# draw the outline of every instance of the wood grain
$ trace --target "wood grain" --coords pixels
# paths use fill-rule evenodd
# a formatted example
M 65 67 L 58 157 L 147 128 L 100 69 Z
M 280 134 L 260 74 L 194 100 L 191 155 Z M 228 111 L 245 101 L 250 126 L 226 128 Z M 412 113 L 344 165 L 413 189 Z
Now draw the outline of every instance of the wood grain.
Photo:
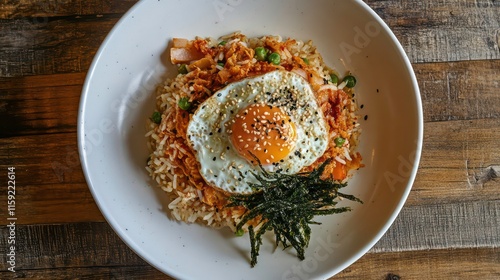
M 412 1 L 370 0 L 365 2 L 375 10 L 393 31 L 403 46 L 408 56 L 413 63 L 428 62 L 441 62 L 500 59 L 500 2 L 492 0 L 478 0 L 474 1 L 466 0 L 430 1 Z
M 420 164 L 416 180 L 407 204 L 411 205 L 420 204 L 447 203 L 461 201 L 500 200 L 500 180 L 496 173 L 500 164 L 500 151 L 499 147 L 500 131 L 500 119 L 481 119 L 479 120 L 438 122 L 425 123 L 424 128 L 424 145 Z
M 412 64 L 419 84 L 424 111 L 424 122 L 463 120 L 500 118 L 500 81 L 498 77 L 500 76 L 500 60 L 485 60 L 483 61 L 432 63 Z
M 424 111 L 424 144 L 421 163 L 414 186 L 405 206 L 391 228 L 365 256 L 332 279 L 390 279 L 389 275 L 396 275 L 402 279 L 500 279 L 500 91 L 500 2 L 493 0 L 398 1 L 392 0 L 365 0 L 391 28 L 402 44 L 412 62 L 419 83 Z M 82 172 L 77 150 L 76 129 L 77 110 L 84 78 L 95 53 L 107 34 L 118 20 L 138 0 L 52 0 L 46 1 L 24 0 L 3 0 L 0 5 L 0 177 L 5 179 L 7 166 L 16 166 L 17 263 L 18 273 L 8 272 L 4 257 L 0 257 L 0 279 L 20 278 L 37 279 L 171 279 L 149 265 L 128 248 L 104 220 L 91 195 Z M 0 237 L 0 252 L 5 256 L 7 239 Z M 4 224 L 0 229 L 0 236 L 7 236 L 7 229 Z M 0 191 L 0 201 L 6 201 L 6 193 Z
M 421 251 L 415 251 L 395 253 L 367 254 L 358 261 L 331 279 L 369 279 L 392 280 L 389 275 L 395 275 L 402 279 L 489 279 L 487 280 L 499 279 L 500 275 L 500 250 L 497 248 L 493 249 L 481 249 L 459 250 L 449 249 L 443 250 Z
M 500 201 L 498 166 L 500 166 L 500 151 L 497 146 L 500 138 L 500 119 L 481 119 L 468 121 L 430 122 L 426 124 L 423 153 L 420 166 L 416 180 L 406 206 L 485 201 Z M 8 166 L 15 165 L 18 170 L 17 179 L 20 192 L 19 200 L 30 201 L 29 206 L 20 208 L 19 213 L 23 218 L 19 223 L 51 223 L 89 221 L 102 221 L 102 217 L 97 210 L 88 190 L 81 169 L 77 148 L 76 135 L 72 133 L 25 136 L 0 139 L 0 165 L 3 171 Z M 70 211 L 73 204 L 89 210 L 80 216 Z M 417 212 L 410 219 L 418 218 Z M 42 195 L 54 192 L 56 195 Z
M 85 223 L 54 225 L 29 225 L 16 227 L 16 262 L 21 270 L 23 268 L 30 269 L 68 267 L 117 266 L 125 264 L 130 265 L 144 265 L 144 261 L 130 250 L 113 231 L 108 224 L 102 222 L 100 223 Z M 8 229 L 5 227 L 0 228 L 1 236 L 8 236 Z M 6 238 L 0 238 L 0 248 L 6 248 Z M 6 265 L 3 261 L 0 265 L 1 270 L 5 270 Z
M 98 48 L 110 30 L 119 19 L 121 15 L 110 14 L 101 16 L 57 17 L 49 18 L 43 23 L 34 22 L 29 19 L 0 20 L 0 48 L 2 55 L 0 62 L 0 77 L 12 77 L 83 72 L 87 70 Z
M 59 73 L 83 72 L 88 68 L 97 49 L 106 35 L 119 18 L 122 12 L 135 2 L 133 0 L 121 5 L 118 0 L 110 2 L 93 0 L 89 6 L 80 1 L 65 1 L 51 12 L 41 12 L 36 10 L 51 10 L 42 5 L 37 7 L 37 1 L 20 1 L 18 5 L 11 1 L 0 9 L 0 13 L 5 19 L 1 20 L 0 39 L 0 49 L 4 56 L 0 63 L 0 77 L 8 77 L 32 75 L 45 75 Z M 500 58 L 499 44 L 500 36 L 500 8 L 498 2 L 486 0 L 478 1 L 446 1 L 438 4 L 430 0 L 419 2 L 419 8 L 415 10 L 413 2 L 400 1 L 396 4 L 392 1 L 367 1 L 388 24 L 400 40 L 412 62 L 462 61 L 496 59 Z M 43 16 L 43 21 L 25 17 L 30 14 Z
M 49 17 L 83 15 L 122 14 L 128 10 L 138 0 L 90 0 L 86 1 L 78 0 L 36 1 L 38 0 L 4 0 L 0 9 L 0 19 L 33 18 L 34 21 L 39 22 L 44 22 Z
M 477 248 L 500 248 L 500 215 L 500 200 L 493 201 L 484 201 L 438 204 L 419 206 L 410 206 L 404 207 L 397 219 L 381 240 L 372 248 L 371 252 L 384 252 L 407 251 L 438 249 Z
M 36 76 L 11 79 L 0 84 L 0 126 L 2 129 L 0 132 L 0 138 L 20 135 L 25 134 L 45 134 L 67 132 L 75 132 L 76 128 L 78 109 L 83 81 L 85 76 L 82 72 L 73 74 L 68 74 L 45 76 Z
M 75 224 L 20 226 L 17 229 L 19 245 L 17 259 L 19 266 L 16 274 L 17 278 L 42 279 L 72 279 L 79 277 L 86 279 L 105 278 L 109 276 L 117 278 L 138 279 L 171 279 L 148 265 L 128 248 L 105 223 L 79 223 Z M 374 253 L 373 251 L 367 254 L 351 266 L 331 279 L 384 279 L 391 273 L 399 276 L 403 279 L 418 279 L 422 277 L 430 279 L 462 279 L 472 277 L 481 277 L 481 279 L 498 279 L 500 275 L 500 248 L 484 248 L 467 250 L 461 249 L 423 250 L 418 251 Z M 12 276 L 11 272 L 6 272 L 6 265 L 2 262 L 0 266 L 0 278 L 5 279 Z M 3 226 L 0 230 L 0 235 L 5 236 L 6 230 Z M 6 242 L 0 238 L 0 248 L 4 248 Z M 65 236 L 64 242 L 59 241 L 56 236 Z
M 0 138 L 22 135 L 75 132 L 79 100 L 86 73 L 82 72 L 75 73 L 7 78 L 0 78 L 0 134 Z M 445 63 L 433 63 L 413 64 L 421 92 L 421 96 L 424 108 L 424 121 L 429 122 L 463 120 L 490 119 L 500 117 L 500 96 L 498 92 L 500 82 L 497 78 L 500 74 L 500 60 L 480 61 Z

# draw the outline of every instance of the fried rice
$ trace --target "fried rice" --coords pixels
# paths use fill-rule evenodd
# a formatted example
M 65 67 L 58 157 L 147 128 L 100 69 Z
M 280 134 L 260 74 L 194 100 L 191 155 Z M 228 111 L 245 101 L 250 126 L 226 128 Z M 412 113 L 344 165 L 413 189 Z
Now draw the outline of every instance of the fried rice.
M 174 39 L 171 54 L 173 64 L 191 60 L 185 65 L 187 72 L 166 80 L 156 89 L 156 110 L 162 115 L 159 123 L 148 120 L 146 135 L 151 152 L 146 168 L 152 178 L 171 199 L 168 206 L 171 215 L 174 219 L 190 223 L 199 222 L 215 228 L 228 227 L 233 231 L 245 209 L 234 207 L 226 209 L 228 194 L 206 183 L 199 172 L 200 165 L 186 138 L 187 125 L 194 110 L 184 110 L 178 107 L 179 100 L 186 98 L 196 107 L 220 89 L 231 83 L 253 76 L 277 70 L 291 71 L 300 75 L 310 83 L 315 93 L 319 105 L 324 114 L 329 132 L 329 145 L 325 153 L 313 164 L 301 171 L 310 171 L 329 158 L 335 159 L 325 170 L 322 177 L 330 177 L 339 181 L 347 181 L 349 171 L 362 167 L 360 154 L 354 151 L 360 131 L 358 118 L 356 114 L 357 106 L 352 89 L 347 87 L 345 82 L 336 85 L 330 81 L 330 74 L 336 73 L 324 64 L 323 59 L 311 40 L 306 42 L 290 38 L 285 39 L 278 36 L 267 36 L 256 38 L 250 38 L 238 32 L 217 39 L 209 38 L 197 38 L 193 40 Z M 282 61 L 279 65 L 257 60 L 255 56 L 255 47 L 263 47 L 280 55 Z M 333 140 L 340 137 L 347 140 L 340 146 Z

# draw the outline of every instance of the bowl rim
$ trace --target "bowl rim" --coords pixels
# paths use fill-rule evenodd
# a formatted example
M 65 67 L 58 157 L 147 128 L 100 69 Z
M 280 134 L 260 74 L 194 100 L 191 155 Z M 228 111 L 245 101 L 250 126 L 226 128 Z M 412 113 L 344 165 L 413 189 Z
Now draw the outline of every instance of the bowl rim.
M 90 84 L 93 78 L 97 66 L 106 48 L 123 22 L 148 1 L 139 1 L 132 6 L 117 22 L 112 28 L 100 46 L 93 59 L 85 79 L 81 93 L 79 104 L 77 124 L 77 134 L 78 148 L 81 166 L 86 181 L 90 191 L 100 211 L 107 222 L 118 236 L 132 251 L 149 264 L 160 271 L 174 278 L 184 278 L 185 276 L 180 272 L 173 269 L 168 269 L 161 265 L 155 260 L 148 258 L 149 254 L 144 250 L 128 235 L 121 230 L 116 219 L 110 213 L 107 206 L 97 194 L 95 185 L 90 175 L 90 168 L 88 164 L 84 144 L 85 131 L 84 126 L 86 115 L 85 109 L 90 89 Z M 400 42 L 390 28 L 378 14 L 367 4 L 361 0 L 354 0 L 355 4 L 360 5 L 363 10 L 369 13 L 372 18 L 379 24 L 390 38 L 397 49 L 397 53 L 403 62 L 410 77 L 417 110 L 417 124 L 418 128 L 415 146 L 415 157 L 413 163 L 413 168 L 408 178 L 405 189 L 398 203 L 390 216 L 375 236 L 360 250 L 341 265 L 330 269 L 329 272 L 332 276 L 340 272 L 354 263 L 369 251 L 386 233 L 401 211 L 410 193 L 416 177 L 422 154 L 424 122 L 421 95 L 416 77 L 410 61 Z

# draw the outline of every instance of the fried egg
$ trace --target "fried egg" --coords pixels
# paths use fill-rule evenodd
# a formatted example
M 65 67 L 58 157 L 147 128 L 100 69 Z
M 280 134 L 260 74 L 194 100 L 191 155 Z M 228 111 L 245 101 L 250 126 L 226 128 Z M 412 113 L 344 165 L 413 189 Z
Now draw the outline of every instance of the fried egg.
M 249 184 L 258 182 L 251 173 L 259 174 L 261 166 L 267 171 L 295 174 L 316 161 L 326 151 L 328 144 L 328 129 L 322 111 L 319 107 L 314 93 L 309 83 L 302 76 L 283 70 L 279 70 L 248 78 L 232 83 L 215 93 L 201 104 L 193 115 L 188 125 L 187 132 L 188 141 L 195 153 L 196 157 L 200 164 L 200 173 L 208 184 L 231 194 L 249 194 L 254 192 Z

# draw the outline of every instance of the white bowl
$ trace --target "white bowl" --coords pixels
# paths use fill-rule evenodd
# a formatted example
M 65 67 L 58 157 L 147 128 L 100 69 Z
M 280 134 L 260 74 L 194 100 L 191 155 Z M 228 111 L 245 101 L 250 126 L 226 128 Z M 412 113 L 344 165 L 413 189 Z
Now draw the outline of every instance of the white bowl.
M 153 0 L 139 2 L 116 25 L 99 50 L 88 73 L 81 99 L 78 123 L 78 140 L 83 169 L 90 189 L 101 211 L 111 226 L 130 248 L 156 268 L 176 278 L 189 279 L 306 279 L 327 278 L 339 272 L 365 254 L 389 228 L 402 207 L 410 191 L 416 172 L 421 151 L 423 125 L 420 95 L 412 68 L 401 46 L 393 34 L 378 16 L 363 1 L 327 0 L 308 1 L 294 0 L 269 1 L 261 0 L 228 0 L 196 1 Z M 359 151 L 363 156 L 365 167 L 358 171 L 349 183 L 346 192 L 360 197 L 365 204 L 353 204 L 353 212 L 321 218 L 322 225 L 312 226 L 313 232 L 305 261 L 299 261 L 293 250 L 274 250 L 271 240 L 264 240 L 257 266 L 250 269 L 248 236 L 238 238 L 228 230 L 215 230 L 207 227 L 176 222 L 168 218 L 165 195 L 151 182 L 144 168 L 148 153 L 145 136 L 145 121 L 154 110 L 153 90 L 165 76 L 173 76 L 175 71 L 168 61 L 167 46 L 172 37 L 192 38 L 197 35 L 217 37 L 237 30 L 249 36 L 277 35 L 305 40 L 312 39 L 318 47 L 326 63 L 342 73 L 349 70 L 357 77 L 356 93 L 358 102 L 365 106 L 358 113 L 369 118 L 361 123 L 363 129 Z

